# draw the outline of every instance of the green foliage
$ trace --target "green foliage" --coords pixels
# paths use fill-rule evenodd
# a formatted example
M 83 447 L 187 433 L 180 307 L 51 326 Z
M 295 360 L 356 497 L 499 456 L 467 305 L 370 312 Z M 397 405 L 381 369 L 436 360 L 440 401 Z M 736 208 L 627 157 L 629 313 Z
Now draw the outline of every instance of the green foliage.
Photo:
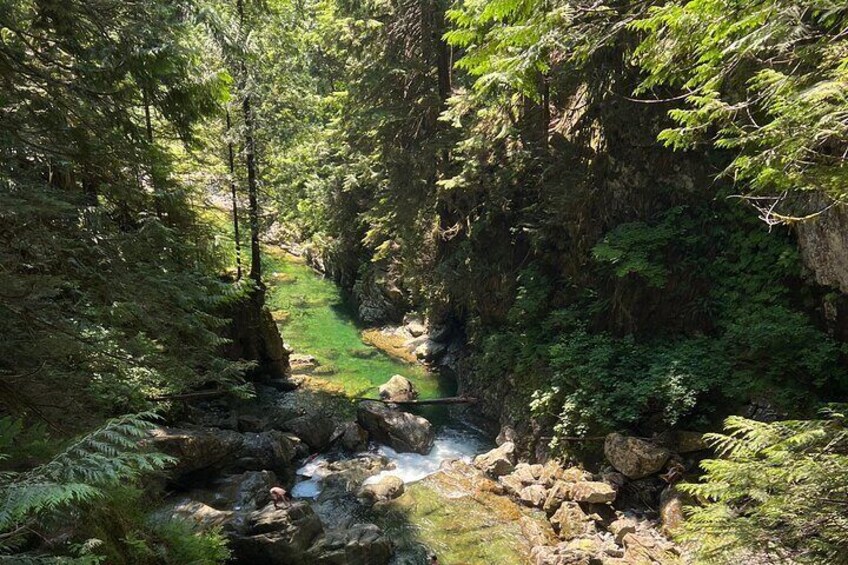
M 674 148 L 690 148 L 703 141 L 732 151 L 735 157 L 728 170 L 746 193 L 778 197 L 787 191 L 813 191 L 841 202 L 845 196 L 845 175 L 842 149 L 848 133 L 843 117 L 848 105 L 848 42 L 844 35 L 848 13 L 843 2 L 829 1 L 734 2 L 722 0 L 708 0 L 693 2 L 668 2 L 652 8 L 647 14 L 630 25 L 645 34 L 633 57 L 648 74 L 640 88 L 643 92 L 666 82 L 683 88 L 688 107 L 673 109 L 670 114 L 680 127 L 664 130 L 659 139 Z M 809 210 L 798 205 L 763 211 L 767 221 L 791 221 L 791 217 Z
M 766 423 L 731 416 L 725 423 L 726 434 L 710 434 L 707 439 L 720 457 L 701 462 L 705 473 L 700 484 L 684 484 L 679 487 L 704 503 L 689 508 L 689 518 L 685 524 L 684 538 L 692 543 L 698 559 L 711 563 L 734 563 L 760 557 L 783 563 L 842 563 L 848 553 L 848 540 L 845 535 L 846 519 L 844 510 L 848 500 L 844 477 L 848 469 L 848 433 L 845 428 L 845 416 L 840 412 L 833 412 L 825 420 L 789 421 Z
M 106 489 L 137 480 L 142 475 L 162 468 L 170 461 L 168 457 L 143 450 L 139 442 L 154 425 L 152 421 L 156 416 L 150 412 L 112 419 L 98 429 L 75 441 L 48 462 L 24 472 L 6 472 L 0 487 L 0 531 L 3 535 L 0 550 L 13 549 L 30 532 L 53 526 L 60 520 L 67 520 L 74 512 L 103 498 Z

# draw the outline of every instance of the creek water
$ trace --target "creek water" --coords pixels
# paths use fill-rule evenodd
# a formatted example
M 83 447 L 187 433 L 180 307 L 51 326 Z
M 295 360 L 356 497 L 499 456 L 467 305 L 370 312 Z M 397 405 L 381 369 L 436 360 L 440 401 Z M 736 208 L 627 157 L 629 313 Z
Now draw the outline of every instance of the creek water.
M 436 551 L 442 564 L 455 563 L 512 564 L 526 562 L 529 549 L 520 522 L 539 518 L 504 498 L 481 494 L 460 478 L 437 472 L 446 461 L 457 460 L 468 462 L 476 455 L 493 447 L 493 441 L 463 418 L 464 407 L 426 406 L 414 411 L 430 420 L 436 428 L 435 445 L 428 454 L 398 453 L 386 446 L 371 445 L 368 452 L 353 455 L 332 451 L 304 463 L 298 470 L 292 496 L 311 500 L 315 510 L 326 524 L 337 528 L 361 521 L 376 522 L 394 541 L 397 549 L 393 564 L 425 563 L 428 552 Z M 414 383 L 421 398 L 452 396 L 456 390 L 455 381 L 449 376 L 429 372 L 420 365 L 400 361 L 363 342 L 359 326 L 337 287 L 314 272 L 299 259 L 275 250 L 265 255 L 268 278 L 268 303 L 286 341 L 297 352 L 314 356 L 319 364 L 309 379 L 324 381 L 351 407 L 350 397 L 377 397 L 377 387 L 395 374 L 401 374 Z M 369 509 L 358 503 L 349 484 L 342 488 L 333 470 L 363 461 L 365 465 L 376 459 L 380 461 L 379 469 L 356 476 L 358 483 L 375 483 L 387 475 L 397 476 L 405 482 L 406 493 L 383 509 Z

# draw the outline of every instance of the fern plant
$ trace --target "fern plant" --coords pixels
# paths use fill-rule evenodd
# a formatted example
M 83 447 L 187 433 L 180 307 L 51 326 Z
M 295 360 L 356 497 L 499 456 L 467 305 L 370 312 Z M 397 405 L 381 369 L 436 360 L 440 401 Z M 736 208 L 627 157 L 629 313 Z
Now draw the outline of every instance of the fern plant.
M 21 547 L 31 533 L 47 529 L 60 518 L 64 518 L 103 497 L 105 489 L 136 480 L 143 474 L 163 468 L 173 458 L 146 450 L 141 442 L 158 417 L 154 412 L 123 416 L 110 420 L 101 427 L 74 442 L 48 462 L 23 473 L 6 472 L 0 475 L 0 556 Z
M 848 434 L 843 413 L 831 413 L 824 420 L 764 423 L 733 416 L 726 420 L 726 434 L 709 434 L 708 439 L 721 458 L 701 462 L 705 473 L 702 483 L 682 485 L 681 489 L 705 503 L 690 509 L 690 517 L 686 524 L 683 538 L 693 543 L 698 559 L 710 563 L 739 563 L 763 554 L 773 562 L 848 564 L 848 480 Z

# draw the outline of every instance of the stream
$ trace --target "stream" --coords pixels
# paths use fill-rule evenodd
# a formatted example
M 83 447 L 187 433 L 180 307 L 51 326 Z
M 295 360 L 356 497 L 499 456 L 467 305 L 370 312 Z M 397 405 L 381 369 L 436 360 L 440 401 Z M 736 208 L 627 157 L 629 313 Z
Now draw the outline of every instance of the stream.
M 494 447 L 492 439 L 470 424 L 463 415 L 467 406 L 424 406 L 412 411 L 429 419 L 436 429 L 435 445 L 428 454 L 398 453 L 386 446 L 371 444 L 367 451 L 353 455 L 334 449 L 301 463 L 291 495 L 296 499 L 308 500 L 323 521 L 332 527 L 345 527 L 358 522 L 376 522 L 397 546 L 393 564 L 425 563 L 427 554 L 435 551 L 441 563 L 515 564 L 528 561 L 529 548 L 525 533 L 527 520 L 544 520 L 543 514 L 519 507 L 504 497 L 479 492 L 474 484 L 465 484 L 461 474 L 437 473 L 446 462 L 456 460 L 470 462 L 474 456 Z M 285 339 L 296 353 L 313 355 L 319 365 L 309 373 L 309 383 L 332 390 L 340 398 L 340 409 L 351 411 L 355 405 L 349 397 L 377 397 L 377 388 L 395 374 L 401 374 L 415 384 L 421 399 L 455 395 L 456 383 L 448 376 L 429 372 L 421 365 L 400 361 L 363 342 L 362 331 L 336 286 L 313 271 L 298 258 L 274 249 L 266 255 L 268 279 L 268 303 Z M 357 502 L 354 493 L 359 485 L 375 483 L 389 474 L 401 478 L 405 484 L 405 494 L 392 502 L 371 509 Z

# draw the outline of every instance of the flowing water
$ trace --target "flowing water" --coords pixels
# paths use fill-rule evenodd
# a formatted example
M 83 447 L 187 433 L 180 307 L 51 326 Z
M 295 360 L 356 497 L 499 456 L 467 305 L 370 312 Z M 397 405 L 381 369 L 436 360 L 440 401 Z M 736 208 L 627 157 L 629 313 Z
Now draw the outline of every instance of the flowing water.
M 303 464 L 292 492 L 293 497 L 313 500 L 313 507 L 325 523 L 333 527 L 343 527 L 353 521 L 372 521 L 381 526 L 397 545 L 395 564 L 424 563 L 427 552 L 435 550 L 443 564 L 485 563 L 489 565 L 527 562 L 529 548 L 525 529 L 528 520 L 544 523 L 544 516 L 518 507 L 506 498 L 479 492 L 474 485 L 464 483 L 461 474 L 436 473 L 447 460 L 471 461 L 473 456 L 490 448 L 492 441 L 463 421 L 461 407 L 427 406 L 415 411 L 431 420 L 436 429 L 435 445 L 429 454 L 399 453 L 386 446 L 372 446 L 370 452 L 351 456 L 337 451 L 324 454 Z M 414 383 L 422 399 L 453 395 L 457 389 L 451 378 L 431 373 L 421 366 L 400 361 L 363 342 L 359 326 L 337 287 L 314 272 L 299 259 L 276 250 L 269 250 L 265 259 L 268 276 L 268 303 L 286 341 L 297 352 L 314 356 L 320 364 L 311 376 L 330 384 L 344 397 L 377 397 L 377 387 L 395 374 L 401 374 Z M 361 461 L 368 465 L 376 460 L 380 461 L 380 470 L 363 474 L 359 482 L 375 483 L 387 475 L 399 476 L 406 484 L 406 494 L 379 510 L 364 509 L 349 490 L 340 488 L 330 469 Z

